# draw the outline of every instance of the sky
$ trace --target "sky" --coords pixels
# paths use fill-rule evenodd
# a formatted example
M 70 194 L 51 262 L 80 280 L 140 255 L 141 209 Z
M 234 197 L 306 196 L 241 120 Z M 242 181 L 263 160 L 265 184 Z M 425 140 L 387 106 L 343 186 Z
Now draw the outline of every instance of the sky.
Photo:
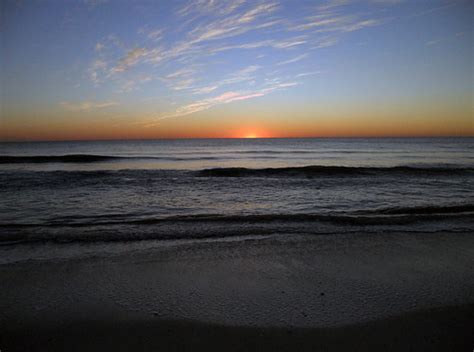
M 467 0 L 353 0 L 306 1 L 300 0 L 253 0 L 127 1 L 123 0 L 31 1 L 3 0 L 0 5 L 0 140 L 64 140 L 184 138 L 410 136 L 474 136 L 473 44 L 474 2 Z

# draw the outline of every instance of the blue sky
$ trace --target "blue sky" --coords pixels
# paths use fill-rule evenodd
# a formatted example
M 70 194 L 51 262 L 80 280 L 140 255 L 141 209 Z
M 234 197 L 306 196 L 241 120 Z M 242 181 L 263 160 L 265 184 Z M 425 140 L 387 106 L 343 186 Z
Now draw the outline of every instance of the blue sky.
M 298 118 L 307 120 L 311 113 L 320 116 L 322 109 L 330 114 L 343 108 L 341 115 L 354 108 L 371 106 L 374 111 L 409 105 L 428 113 L 429 107 L 441 105 L 444 110 L 461 108 L 462 121 L 472 117 L 472 42 L 473 4 L 469 1 L 338 0 L 322 1 L 235 0 L 153 1 L 118 1 L 96 0 L 74 1 L 7 1 L 1 4 L 1 79 L 2 125 L 12 133 L 22 128 L 46 128 L 44 124 L 71 121 L 92 122 L 100 117 L 121 128 L 155 128 L 158 136 L 176 119 L 198 119 L 219 112 L 225 120 L 226 109 L 254 114 L 256 120 L 281 111 L 299 111 Z

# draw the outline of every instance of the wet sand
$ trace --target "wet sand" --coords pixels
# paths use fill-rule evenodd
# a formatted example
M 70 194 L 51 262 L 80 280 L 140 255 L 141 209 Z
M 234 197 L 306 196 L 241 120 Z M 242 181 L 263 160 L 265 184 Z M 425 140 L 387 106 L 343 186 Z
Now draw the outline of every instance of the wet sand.
M 469 234 L 411 234 L 358 235 L 278 236 L 262 240 L 189 244 L 146 251 L 138 251 L 107 258 L 101 257 L 51 262 L 33 261 L 0 266 L 1 295 L 0 304 L 0 347 L 2 351 L 167 350 L 288 351 L 392 350 L 469 351 L 473 348 L 474 304 L 474 237 Z
M 62 325 L 44 325 L 24 326 L 20 329 L 6 330 L 2 343 L 6 351 L 32 351 L 36 350 L 63 351 L 192 351 L 200 350 L 207 351 L 411 351 L 470 351 L 472 346 L 474 319 L 474 305 L 447 307 L 414 312 L 361 324 L 330 328 L 294 328 L 236 327 L 188 321 L 133 320 L 123 321 L 75 321 Z

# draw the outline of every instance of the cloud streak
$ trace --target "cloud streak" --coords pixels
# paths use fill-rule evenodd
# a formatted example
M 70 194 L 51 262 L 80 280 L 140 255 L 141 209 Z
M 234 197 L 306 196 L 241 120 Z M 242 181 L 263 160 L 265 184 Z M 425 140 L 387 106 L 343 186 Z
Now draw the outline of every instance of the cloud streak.
M 312 76 L 319 71 L 313 60 L 308 60 L 316 50 L 336 45 L 349 33 L 384 24 L 383 20 L 363 13 L 353 14 L 343 10 L 353 2 L 349 0 L 331 0 L 308 9 L 304 16 L 292 17 L 283 4 L 275 0 L 250 1 L 246 0 L 191 0 L 178 7 L 172 12 L 180 23 L 176 28 L 156 27 L 146 24 L 135 32 L 141 39 L 140 43 L 125 43 L 117 37 L 112 35 L 95 44 L 94 49 L 96 56 L 88 68 L 88 76 L 95 85 L 107 83 L 118 85 L 118 93 L 125 94 L 137 89 L 147 82 L 154 81 L 161 82 L 170 97 L 176 94 L 191 102 L 180 106 L 170 113 L 164 114 L 163 118 L 184 116 L 212 108 L 217 105 L 264 96 L 276 90 L 294 87 L 297 82 L 287 82 L 291 77 L 300 78 Z M 84 112 L 92 108 L 93 104 L 76 105 L 65 102 L 64 106 Z M 237 55 L 242 57 L 242 68 L 227 64 Z M 381 1 L 387 3 L 397 2 L 392 0 Z M 261 61 L 267 61 L 262 66 Z
M 303 54 L 301 55 L 300 55 L 291 59 L 279 62 L 276 65 L 278 66 L 285 65 L 293 63 L 295 63 L 304 59 L 309 56 L 307 55 L 309 54 Z
M 285 83 L 279 83 L 259 90 L 251 91 L 229 91 L 213 97 L 200 100 L 178 107 L 174 112 L 168 113 L 154 119 L 158 122 L 166 119 L 185 116 L 209 109 L 215 106 L 219 105 L 261 97 L 278 90 L 279 90 L 295 86 L 299 83 L 293 82 L 289 82 Z
M 118 103 L 114 101 L 95 102 L 93 101 L 84 101 L 82 102 L 60 102 L 59 104 L 66 110 L 73 112 L 90 112 L 96 110 L 98 110 L 118 105 Z

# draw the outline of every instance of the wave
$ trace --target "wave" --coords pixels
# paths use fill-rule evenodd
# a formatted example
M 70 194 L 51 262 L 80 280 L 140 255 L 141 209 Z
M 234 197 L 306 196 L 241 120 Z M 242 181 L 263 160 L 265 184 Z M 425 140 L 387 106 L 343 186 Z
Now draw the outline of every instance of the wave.
M 121 242 L 155 240 L 196 240 L 218 238 L 278 235 L 308 235 L 378 233 L 430 233 L 437 232 L 454 233 L 458 232 L 471 233 L 474 226 L 474 204 L 461 204 L 446 206 L 429 206 L 388 208 L 368 210 L 349 213 L 323 213 L 319 214 L 303 213 L 284 214 L 280 213 L 271 214 L 201 214 L 160 217 L 149 214 L 141 217 L 137 214 L 102 214 L 87 216 L 77 216 L 59 217 L 43 223 L 0 223 L 0 246 L 11 246 L 35 243 L 72 243 Z
M 87 228 L 62 226 L 54 229 L 38 226 L 27 228 L 5 228 L 0 239 L 0 246 L 10 246 L 35 243 L 42 244 L 51 242 L 60 244 L 77 242 L 83 243 L 145 241 L 150 240 L 188 240 L 215 239 L 233 237 L 246 237 L 284 235 L 332 235 L 345 234 L 416 233 L 471 233 L 473 228 L 472 213 L 459 222 L 459 216 L 442 217 L 446 222 L 434 222 L 432 217 L 424 215 L 419 219 L 407 216 L 397 216 L 396 218 L 350 217 L 290 216 L 285 215 L 257 216 L 245 217 L 239 216 L 221 217 L 210 224 L 211 219 L 187 219 L 191 222 L 171 223 L 165 221 L 162 225 L 155 221 L 127 223 L 130 225 L 141 225 L 140 227 L 134 226 L 126 226 L 122 223 L 118 223 L 114 226 L 107 224 L 89 224 Z M 412 225 L 418 222 L 417 227 Z M 154 226 L 143 226 L 145 224 Z
M 94 162 L 107 161 L 115 159 L 121 159 L 121 157 L 99 155 L 81 154 L 68 154 L 70 155 L 30 156 L 0 156 L 0 164 L 23 163 L 50 163 L 54 162 L 69 163 L 81 163 Z
M 0 228 L 54 227 L 77 227 L 123 225 L 146 225 L 190 223 L 227 223 L 246 224 L 280 222 L 294 223 L 315 222 L 328 222 L 336 224 L 368 225 L 373 224 L 404 224 L 408 221 L 429 220 L 438 220 L 457 217 L 470 219 L 474 213 L 474 204 L 465 204 L 463 205 L 385 208 L 372 210 L 361 210 L 350 213 L 292 213 L 284 214 L 280 213 L 272 214 L 202 214 L 167 216 L 156 216 L 140 217 L 128 214 L 108 214 L 85 216 L 66 216 L 53 219 L 43 223 L 0 223 Z
M 406 166 L 384 167 L 359 167 L 337 166 L 332 166 L 310 165 L 312 166 L 294 167 L 270 168 L 255 169 L 238 167 L 224 168 L 219 168 L 205 169 L 198 172 L 198 175 L 204 177 L 281 177 L 304 176 L 308 177 L 315 176 L 330 176 L 334 175 L 345 176 L 366 176 L 384 174 L 399 174 L 430 175 L 453 174 L 468 173 L 474 171 L 474 168 L 460 167 L 416 167 Z
M 0 156 L 0 164 L 16 164 L 20 163 L 24 164 L 33 163 L 89 163 L 119 160 L 155 160 L 178 161 L 203 160 L 218 160 L 222 157 L 202 156 L 197 158 L 189 157 L 155 156 L 114 156 L 102 155 L 80 154 L 69 154 L 67 155 L 59 155 L 37 156 Z
M 463 204 L 459 205 L 437 206 L 427 205 L 429 206 L 404 207 L 390 208 L 378 209 L 373 211 L 382 215 L 394 215 L 411 214 L 415 215 L 434 214 L 454 214 L 459 213 L 474 212 L 474 204 Z

